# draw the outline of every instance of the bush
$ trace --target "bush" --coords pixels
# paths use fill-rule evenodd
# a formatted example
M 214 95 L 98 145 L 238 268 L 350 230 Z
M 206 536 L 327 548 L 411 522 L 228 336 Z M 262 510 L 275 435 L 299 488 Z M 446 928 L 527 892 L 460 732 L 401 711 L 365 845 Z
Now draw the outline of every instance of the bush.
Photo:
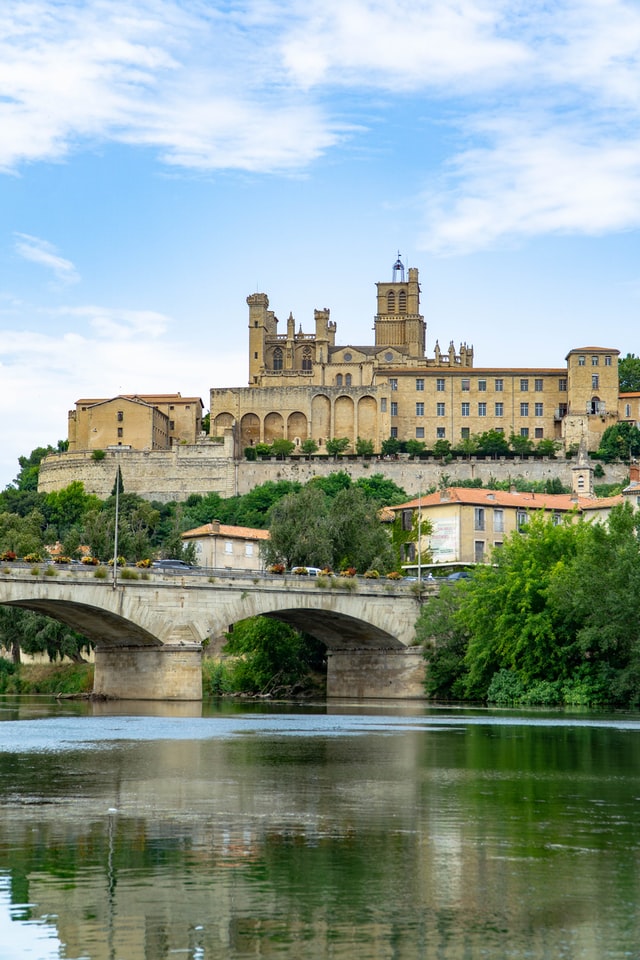
M 512 705 L 519 702 L 524 692 L 523 686 L 519 676 L 514 672 L 506 669 L 502 669 L 494 674 L 487 692 L 487 701 L 491 703 L 495 703 L 499 705 Z
M 0 556 L 0 561 L 12 562 L 16 560 L 16 553 L 10 550 L 5 550 Z
M 267 572 L 272 574 L 283 575 L 285 572 L 285 565 L 282 563 L 276 563 L 271 565 L 267 568 Z
M 341 570 L 339 574 L 340 577 L 356 577 L 357 571 L 355 567 L 350 566 Z
M 374 570 L 368 570 L 363 574 L 364 578 L 369 579 L 379 579 L 380 575 L 377 570 L 373 569 Z
M 148 558 L 136 561 L 136 567 L 142 569 L 149 569 L 152 565 L 152 560 Z
M 107 579 L 107 569 L 102 566 L 98 566 L 94 572 L 94 577 L 100 579 Z
M 231 676 L 228 666 L 222 662 L 207 658 L 203 660 L 202 668 L 203 688 L 203 696 L 219 696 L 231 692 L 232 688 Z
M 257 461 L 257 452 L 255 447 L 249 446 L 244 449 L 244 453 L 246 461 Z
M 391 580 L 402 580 L 403 578 L 402 574 L 396 571 L 392 571 L 387 574 L 386 575 L 386 579 Z
M 99 566 L 100 560 L 96 557 L 90 556 L 86 556 L 81 558 L 81 563 L 86 565 Z
M 139 580 L 139 575 L 137 571 L 133 569 L 124 567 L 120 573 L 120 579 L 127 580 Z
M 308 571 L 306 567 L 296 567 L 291 570 L 293 575 L 300 576 L 308 576 Z
M 95 449 L 90 456 L 93 461 L 101 461 L 105 459 L 106 455 L 105 451 L 101 449 Z

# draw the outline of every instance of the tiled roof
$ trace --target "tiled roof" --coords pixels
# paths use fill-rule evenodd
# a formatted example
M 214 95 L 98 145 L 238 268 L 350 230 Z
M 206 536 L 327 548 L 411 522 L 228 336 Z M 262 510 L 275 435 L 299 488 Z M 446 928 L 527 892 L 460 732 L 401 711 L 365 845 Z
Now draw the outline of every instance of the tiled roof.
M 269 530 L 229 525 L 208 523 L 199 527 L 189 530 L 182 534 L 183 538 L 195 538 L 209 536 L 217 536 L 229 538 L 263 540 L 269 539 Z
M 549 511 L 569 512 L 577 508 L 580 512 L 610 508 L 622 502 L 622 495 L 606 498 L 574 497 L 570 494 L 548 494 L 512 492 L 474 488 L 450 487 L 444 491 L 440 491 L 391 507 L 394 511 L 418 507 L 420 503 L 423 508 L 454 503 L 464 505 L 509 507 L 530 510 L 542 509 Z

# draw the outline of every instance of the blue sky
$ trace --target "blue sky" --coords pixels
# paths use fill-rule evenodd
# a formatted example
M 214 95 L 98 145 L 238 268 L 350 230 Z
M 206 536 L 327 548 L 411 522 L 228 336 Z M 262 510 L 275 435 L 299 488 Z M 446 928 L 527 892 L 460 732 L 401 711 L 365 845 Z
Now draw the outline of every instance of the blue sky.
M 67 412 L 81 396 L 108 397 L 121 392 L 173 392 L 201 396 L 207 410 L 209 387 L 244 385 L 248 377 L 246 295 L 262 290 L 283 324 L 291 310 L 306 332 L 313 332 L 313 308 L 330 307 L 340 343 L 371 343 L 376 281 L 390 279 L 395 256 L 420 269 L 429 356 L 437 340 L 473 343 L 476 364 L 560 366 L 571 347 L 598 344 L 640 354 L 640 5 L 634 0 L 390 0 L 182 0 L 4 0 L 0 10 L 0 403 L 4 428 L 0 456 L 0 487 L 16 477 L 18 456 L 67 436 Z

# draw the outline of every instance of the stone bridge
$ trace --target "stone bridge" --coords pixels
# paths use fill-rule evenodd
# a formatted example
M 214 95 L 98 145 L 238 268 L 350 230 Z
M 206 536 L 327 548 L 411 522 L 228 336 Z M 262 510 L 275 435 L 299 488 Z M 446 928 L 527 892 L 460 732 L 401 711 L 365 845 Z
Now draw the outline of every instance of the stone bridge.
M 94 694 L 123 699 L 197 700 L 202 698 L 201 663 L 205 641 L 220 639 L 237 621 L 260 615 L 274 617 L 321 640 L 327 647 L 327 695 L 333 697 L 403 698 L 423 696 L 424 663 L 420 650 L 414 646 L 414 627 L 421 605 L 413 584 L 383 580 L 259 576 L 195 570 L 188 574 L 151 571 L 133 574 L 139 579 L 125 579 L 121 570 L 114 582 L 111 570 L 108 579 L 97 579 L 92 567 L 40 568 L 5 567 L 0 575 L 0 603 L 26 608 L 62 621 L 96 643 Z

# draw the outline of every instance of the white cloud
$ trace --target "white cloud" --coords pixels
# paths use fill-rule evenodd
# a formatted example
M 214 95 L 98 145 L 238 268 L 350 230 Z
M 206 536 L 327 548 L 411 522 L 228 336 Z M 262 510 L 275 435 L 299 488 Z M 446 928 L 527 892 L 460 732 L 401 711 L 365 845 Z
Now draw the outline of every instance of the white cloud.
M 585 126 L 569 126 L 564 129 L 526 124 L 517 120 L 510 123 L 503 121 L 486 130 L 491 139 L 487 148 L 470 148 L 456 157 L 449 177 L 436 189 L 431 188 L 424 195 L 427 222 L 422 243 L 423 248 L 441 252 L 461 252 L 490 246 L 519 237 L 555 234 L 599 235 L 640 227 L 640 136 L 629 140 L 608 137 L 607 132 L 592 127 L 588 138 Z
M 80 278 L 72 262 L 60 256 L 53 245 L 42 239 L 18 232 L 15 246 L 19 255 L 25 259 L 45 267 L 53 272 L 57 280 L 65 284 L 75 283 Z
M 67 438 L 67 413 L 80 397 L 108 397 L 123 393 L 179 392 L 183 395 L 199 396 L 208 410 L 210 385 L 233 385 L 246 379 L 246 353 L 211 354 L 182 338 L 175 319 L 144 311 L 120 310 L 91 306 L 56 310 L 55 330 L 50 334 L 24 328 L 21 319 L 10 328 L 6 322 L 0 342 L 0 376 L 3 387 L 0 397 L 0 417 L 3 423 L 3 443 L 0 452 L 0 488 L 10 482 L 18 472 L 17 458 L 40 446 Z M 35 312 L 25 304 L 18 316 L 26 317 Z M 24 403 L 28 383 L 33 403 Z M 38 388 L 46 383 L 46 394 Z
M 377 123 L 383 110 L 393 111 L 393 96 L 412 104 L 414 116 L 448 121 L 446 177 L 422 159 L 424 181 L 438 182 L 439 196 L 429 196 L 425 214 L 436 248 L 473 249 L 516 235 L 562 231 L 586 233 L 623 229 L 640 223 L 638 130 L 640 119 L 640 7 L 632 0 L 344 0 L 243 0 L 227 5 L 210 0 L 189 4 L 170 0 L 66 0 L 6 0 L 0 11 L 0 170 L 15 172 L 26 162 L 60 160 L 89 145 L 112 142 L 151 147 L 165 164 L 200 171 L 227 169 L 274 173 L 302 169 L 364 128 L 355 106 L 363 94 Z M 423 144 L 417 137 L 414 166 L 419 169 Z M 516 118 L 529 118 L 529 132 L 520 125 Z M 344 91 L 357 94 L 347 102 Z

